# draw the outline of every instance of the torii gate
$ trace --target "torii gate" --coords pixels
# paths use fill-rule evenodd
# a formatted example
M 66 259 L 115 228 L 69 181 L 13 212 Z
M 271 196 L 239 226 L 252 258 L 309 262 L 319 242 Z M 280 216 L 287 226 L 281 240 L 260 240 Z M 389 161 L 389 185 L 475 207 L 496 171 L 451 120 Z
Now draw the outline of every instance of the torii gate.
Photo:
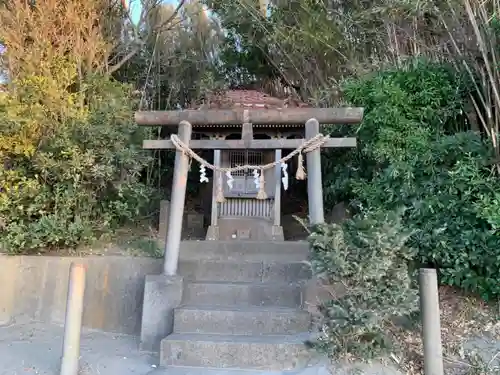
M 211 149 L 220 154 L 220 150 L 233 149 L 275 149 L 298 148 L 304 141 L 300 139 L 280 139 L 258 140 L 253 139 L 252 125 L 261 125 L 305 124 L 305 139 L 312 139 L 320 133 L 320 124 L 359 124 L 363 117 L 363 108 L 352 108 L 294 108 L 272 109 L 244 109 L 164 111 L 141 111 L 135 113 L 135 121 L 142 126 L 178 126 L 178 139 L 192 149 Z M 176 275 L 178 264 L 189 162 L 189 157 L 177 149 L 175 160 L 169 217 L 169 223 L 165 245 L 164 274 L 171 276 Z M 324 223 L 324 216 L 320 148 L 307 153 L 306 160 L 307 168 L 308 207 L 310 224 Z M 243 127 L 241 140 L 191 140 L 192 130 L 193 125 L 235 125 Z M 321 146 L 326 148 L 343 147 L 356 147 L 356 138 L 330 138 Z M 172 149 L 176 148 L 171 140 L 144 140 L 143 149 Z

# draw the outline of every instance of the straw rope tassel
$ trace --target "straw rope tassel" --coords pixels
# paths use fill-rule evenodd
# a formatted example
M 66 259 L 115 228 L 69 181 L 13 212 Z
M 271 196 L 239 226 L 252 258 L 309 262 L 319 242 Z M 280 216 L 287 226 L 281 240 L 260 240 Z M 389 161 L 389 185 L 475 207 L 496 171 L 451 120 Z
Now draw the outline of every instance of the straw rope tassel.
M 296 177 L 297 180 L 305 180 L 306 178 L 306 173 L 304 167 L 303 155 L 302 152 L 299 152 L 298 159 L 298 165 L 295 177 Z
M 256 199 L 263 200 L 267 199 L 268 198 L 266 193 L 265 190 L 265 185 L 264 172 L 262 169 L 260 172 L 259 187 L 259 189 Z
M 216 202 L 219 203 L 224 203 L 226 200 L 224 196 L 223 189 L 223 182 L 222 173 L 218 171 L 217 187 Z

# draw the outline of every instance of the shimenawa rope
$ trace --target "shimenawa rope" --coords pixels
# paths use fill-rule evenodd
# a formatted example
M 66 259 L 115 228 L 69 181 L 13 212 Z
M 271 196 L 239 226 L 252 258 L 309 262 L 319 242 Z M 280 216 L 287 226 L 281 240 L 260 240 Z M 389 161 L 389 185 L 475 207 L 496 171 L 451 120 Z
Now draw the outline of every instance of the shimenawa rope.
M 176 134 L 172 134 L 171 137 L 172 142 L 177 149 L 206 167 L 212 170 L 225 173 L 230 172 L 232 173 L 238 171 L 255 170 L 264 171 L 275 167 L 275 166 L 288 161 L 298 154 L 307 153 L 312 151 L 322 146 L 330 137 L 322 134 L 319 134 L 308 140 L 304 141 L 304 143 L 296 149 L 284 157 L 274 162 L 259 166 L 257 165 L 248 165 L 248 164 L 232 167 L 219 167 L 210 163 L 195 153 L 189 146 L 182 142 Z
M 239 171 L 256 170 L 260 172 L 259 181 L 259 190 L 256 198 L 262 200 L 267 199 L 267 195 L 265 191 L 265 184 L 264 173 L 265 171 L 287 162 L 298 154 L 298 166 L 296 174 L 296 179 L 303 180 L 307 177 L 303 165 L 303 153 L 307 153 L 321 147 L 330 137 L 320 134 L 308 140 L 304 141 L 302 145 L 284 157 L 271 163 L 263 165 L 248 165 L 248 164 L 232 167 L 221 167 L 213 165 L 194 152 L 189 146 L 182 142 L 176 134 L 172 134 L 170 139 L 178 150 L 189 156 L 191 161 L 194 159 L 199 163 L 212 170 L 218 174 L 217 182 L 218 184 L 216 199 L 217 202 L 221 203 L 225 201 L 222 185 L 222 173 L 231 173 Z

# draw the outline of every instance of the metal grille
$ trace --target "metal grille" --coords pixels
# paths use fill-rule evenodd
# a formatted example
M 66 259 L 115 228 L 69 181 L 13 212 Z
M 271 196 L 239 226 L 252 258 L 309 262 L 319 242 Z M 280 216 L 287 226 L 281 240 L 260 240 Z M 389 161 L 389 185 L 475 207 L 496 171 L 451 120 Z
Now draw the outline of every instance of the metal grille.
M 231 151 L 229 155 L 230 163 L 230 168 L 245 164 L 246 155 L 246 151 Z M 233 177 L 237 177 L 235 176 L 241 177 L 245 176 L 245 171 L 237 171 L 232 173 Z
M 264 160 L 264 153 L 261 151 L 250 151 L 246 150 L 244 151 L 230 151 L 229 156 L 230 163 L 230 167 L 234 167 L 245 164 L 252 165 L 262 165 Z M 248 176 L 253 176 L 253 171 L 249 170 L 247 171 L 237 171 L 231 174 L 234 176 L 241 176 L 239 177 Z
M 260 165 L 262 164 L 264 159 L 264 155 L 263 152 L 259 151 L 247 151 L 247 164 L 252 165 Z M 250 175 L 251 173 L 252 175 L 253 171 L 248 171 Z

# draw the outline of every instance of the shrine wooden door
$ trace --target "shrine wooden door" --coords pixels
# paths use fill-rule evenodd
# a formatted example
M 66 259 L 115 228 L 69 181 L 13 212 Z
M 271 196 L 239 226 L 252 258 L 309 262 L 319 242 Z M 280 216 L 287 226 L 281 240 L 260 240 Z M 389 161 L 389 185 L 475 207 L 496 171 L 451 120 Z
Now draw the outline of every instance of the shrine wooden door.
M 224 176 L 225 180 L 225 196 L 227 197 L 254 198 L 258 192 L 258 189 L 254 181 L 253 171 L 249 170 L 247 171 L 240 171 L 232 173 L 233 183 L 233 187 L 231 190 L 227 183 L 227 176 Z M 233 150 L 228 152 L 229 167 L 233 167 L 246 164 L 251 165 L 262 165 L 264 160 L 264 154 L 262 151 L 248 150 Z

